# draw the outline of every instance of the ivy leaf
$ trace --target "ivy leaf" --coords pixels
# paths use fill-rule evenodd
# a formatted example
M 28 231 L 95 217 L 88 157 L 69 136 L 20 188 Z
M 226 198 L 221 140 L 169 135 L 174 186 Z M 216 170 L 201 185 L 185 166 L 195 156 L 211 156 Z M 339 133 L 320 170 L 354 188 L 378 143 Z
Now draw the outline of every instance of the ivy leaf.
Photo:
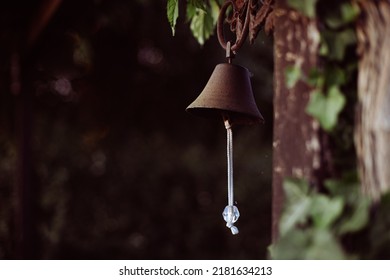
M 306 259 L 313 260 L 313 259 L 320 260 L 320 259 L 324 260 L 328 260 L 330 259 L 335 260 L 339 260 L 346 259 L 347 257 L 342 248 L 340 244 L 335 237 L 330 231 L 321 229 L 314 230 L 312 235 L 311 246 L 307 248 Z
M 308 78 L 307 77 L 306 81 L 310 86 L 317 88 L 321 88 L 324 86 L 325 80 L 323 72 L 316 68 L 314 68 L 310 70 Z
M 270 247 L 270 253 L 271 259 L 276 260 L 291 260 L 304 259 L 307 250 L 310 246 L 311 240 L 311 231 L 307 230 L 292 230 L 288 235 L 284 236 L 280 236 L 279 240 Z
M 326 45 L 327 52 L 323 52 L 329 59 L 334 60 L 340 61 L 344 59 L 345 54 L 347 47 L 352 45 L 356 43 L 356 35 L 353 29 L 349 28 L 341 32 L 325 31 L 323 33 L 323 44 L 327 44 Z M 325 48 L 323 45 L 321 48 Z
M 343 69 L 339 67 L 335 66 L 331 66 L 326 69 L 325 74 L 327 85 L 331 85 L 340 86 L 345 84 L 347 80 L 347 78 L 346 71 Z
M 340 226 L 338 233 L 341 234 L 352 233 L 360 230 L 364 227 L 365 227 L 369 220 L 369 213 L 370 201 L 367 199 L 363 197 L 359 196 L 356 202 L 355 208 L 351 216 L 346 219 L 345 220 Z
M 348 3 L 344 3 L 341 7 L 341 11 L 342 19 L 343 19 L 345 23 L 350 23 L 355 21 L 358 17 L 360 13 L 360 9 L 358 4 L 353 2 L 350 3 L 346 2 Z
M 329 179 L 324 182 L 325 187 L 333 196 L 342 197 L 345 201 L 347 212 L 343 215 L 343 219 L 338 223 L 338 227 L 335 232 L 340 235 L 356 232 L 360 230 L 367 225 L 369 218 L 371 201 L 366 197 L 361 195 L 359 191 L 360 190 L 360 186 L 356 172 L 344 173 L 342 178 L 338 180 L 333 179 Z
M 302 73 L 300 67 L 296 65 L 290 66 L 292 65 L 288 66 L 287 66 L 285 70 L 285 80 L 287 88 L 289 89 L 293 88 L 300 79 L 302 75 Z
M 324 185 L 328 192 L 333 196 L 340 196 L 348 200 L 349 200 L 351 197 L 354 201 L 359 192 L 359 188 L 360 186 L 358 176 L 356 172 L 348 172 L 342 175 L 344 176 L 340 179 L 329 179 L 325 180 Z
M 168 0 L 167 3 L 167 16 L 170 26 L 171 27 L 173 36 L 175 35 L 175 30 L 177 19 L 179 16 L 179 0 Z
M 313 220 L 315 227 L 324 229 L 329 228 L 336 219 L 341 215 L 344 205 L 344 201 L 341 197 L 331 198 L 323 194 L 319 194 L 313 197 L 311 209 L 311 216 Z
M 310 212 L 311 200 L 308 195 L 309 187 L 305 181 L 296 179 L 288 179 L 284 181 L 283 186 L 286 196 L 286 208 L 281 218 L 280 223 L 280 235 L 283 236 L 287 233 L 291 231 L 297 224 L 305 222 L 308 216 L 309 210 Z
M 298 224 L 303 223 L 307 220 L 309 211 L 310 211 L 311 201 L 309 197 L 305 197 L 299 200 L 287 207 L 280 221 L 280 235 L 283 236 L 290 232 L 291 230 L 295 228 Z
M 309 186 L 305 180 L 292 178 L 289 178 L 284 180 L 283 184 L 283 188 L 286 195 L 286 198 L 287 202 L 292 202 L 303 197 L 307 196 L 309 192 Z
M 329 52 L 329 47 L 323 38 L 322 37 L 320 44 L 319 51 L 319 55 L 324 56 L 328 56 Z
M 287 0 L 288 5 L 293 8 L 301 12 L 305 15 L 310 18 L 314 18 L 316 14 L 316 4 L 318 0 Z
M 333 234 L 329 230 L 308 228 L 309 229 L 301 229 L 293 230 L 287 235 L 280 237 L 278 241 L 269 247 L 270 255 L 272 259 L 287 260 L 297 260 L 308 259 L 306 260 L 321 259 L 328 260 L 345 259 L 348 257 L 344 252 L 340 244 Z
M 328 26 L 333 29 L 337 29 L 347 25 L 348 24 L 354 22 L 360 14 L 360 10 L 359 6 L 355 3 L 345 3 L 340 6 L 338 10 L 329 15 L 325 18 L 325 21 Z
M 334 128 L 337 122 L 338 116 L 341 111 L 344 107 L 346 102 L 346 99 L 337 86 L 331 86 L 328 91 L 328 94 L 325 96 L 322 92 L 315 90 L 311 95 L 309 103 L 306 109 L 307 113 L 317 119 L 320 123 L 323 129 L 329 132 Z
M 327 26 L 328 26 L 332 29 L 337 29 L 343 26 L 344 25 L 344 21 L 341 19 L 339 15 L 338 15 L 333 14 L 325 18 L 325 22 Z

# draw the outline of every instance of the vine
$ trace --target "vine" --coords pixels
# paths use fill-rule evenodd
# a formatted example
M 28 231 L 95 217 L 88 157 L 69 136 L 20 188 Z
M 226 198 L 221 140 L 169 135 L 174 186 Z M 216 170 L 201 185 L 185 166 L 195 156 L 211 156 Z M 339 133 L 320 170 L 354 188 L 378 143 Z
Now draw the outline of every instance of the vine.
M 305 111 L 318 121 L 331 143 L 332 161 L 335 170 L 330 179 L 324 181 L 324 189 L 310 187 L 305 180 L 286 179 L 283 186 L 285 194 L 285 207 L 279 224 L 280 236 L 279 240 L 270 246 L 270 256 L 274 259 L 358 259 L 388 258 L 390 245 L 388 234 L 390 227 L 390 220 L 385 213 L 390 210 L 390 195 L 384 195 L 379 205 L 373 205 L 369 199 L 361 194 L 355 163 L 356 155 L 352 140 L 357 89 L 357 53 L 356 24 L 361 12 L 357 2 L 348 0 L 340 1 L 332 1 L 308 0 L 304 1 L 288 0 L 289 6 L 310 18 L 316 18 L 321 36 L 321 42 L 318 52 L 321 59 L 320 67 L 312 70 L 306 76 L 298 66 L 287 67 L 285 74 L 287 87 L 292 89 L 299 80 L 307 83 L 312 89 L 310 100 Z

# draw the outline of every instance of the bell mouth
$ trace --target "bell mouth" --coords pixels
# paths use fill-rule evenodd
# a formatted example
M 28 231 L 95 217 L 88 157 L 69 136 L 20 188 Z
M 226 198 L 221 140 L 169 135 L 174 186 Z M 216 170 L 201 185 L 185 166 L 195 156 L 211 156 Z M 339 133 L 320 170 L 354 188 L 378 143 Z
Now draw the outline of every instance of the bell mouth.
M 186 112 L 190 114 L 198 117 L 211 119 L 228 118 L 232 124 L 245 125 L 250 125 L 261 124 L 265 122 L 263 117 L 259 112 L 259 115 L 253 115 L 245 113 L 232 111 L 233 110 L 227 110 L 216 108 L 207 108 L 187 107 Z

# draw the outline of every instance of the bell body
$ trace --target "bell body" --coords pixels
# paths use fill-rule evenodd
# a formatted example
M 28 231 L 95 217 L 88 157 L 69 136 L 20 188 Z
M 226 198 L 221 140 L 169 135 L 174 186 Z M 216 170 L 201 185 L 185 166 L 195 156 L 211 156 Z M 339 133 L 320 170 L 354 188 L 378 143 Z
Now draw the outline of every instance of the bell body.
M 246 68 L 236 65 L 224 63 L 216 66 L 209 80 L 204 89 L 194 102 L 187 107 L 186 111 L 194 115 L 211 118 L 220 117 L 228 118 L 232 124 L 252 124 L 264 122 L 264 120 L 256 105 L 253 94 L 252 87 L 250 81 L 249 71 Z

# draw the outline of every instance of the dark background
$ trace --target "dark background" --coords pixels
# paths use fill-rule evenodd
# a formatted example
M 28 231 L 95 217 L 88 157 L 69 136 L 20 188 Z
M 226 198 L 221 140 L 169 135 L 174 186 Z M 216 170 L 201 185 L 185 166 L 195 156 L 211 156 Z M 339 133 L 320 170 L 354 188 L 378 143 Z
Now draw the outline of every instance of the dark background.
M 32 251 L 28 258 L 49 259 L 249 259 L 266 258 L 271 229 L 272 117 L 272 43 L 261 33 L 253 46 L 244 45 L 234 62 L 248 68 L 253 73 L 252 84 L 258 106 L 266 121 L 265 125 L 240 127 L 234 131 L 234 153 L 235 195 L 241 215 L 237 225 L 241 233 L 234 237 L 225 226 L 221 213 L 227 202 L 226 149 L 226 134 L 222 121 L 200 119 L 186 114 L 184 110 L 201 92 L 216 64 L 224 62 L 224 52 L 214 36 L 200 47 L 191 34 L 185 19 L 184 0 L 175 37 L 173 37 L 166 16 L 166 2 L 161 0 L 128 1 L 120 0 L 86 0 L 82 1 L 64 1 L 31 49 L 26 44 L 29 28 L 43 1 L 8 1 L 0 3 L 0 251 L 0 259 L 18 258 L 20 211 L 18 182 L 23 181 L 30 187 L 26 198 L 28 202 L 27 225 L 31 238 L 26 246 Z M 18 57 L 22 71 L 18 81 L 22 94 L 29 96 L 21 102 L 11 89 L 16 85 L 12 73 Z M 27 159 L 29 172 L 22 173 L 19 167 L 18 151 L 22 151 L 21 159 Z M 26 141 L 24 150 L 21 138 Z

